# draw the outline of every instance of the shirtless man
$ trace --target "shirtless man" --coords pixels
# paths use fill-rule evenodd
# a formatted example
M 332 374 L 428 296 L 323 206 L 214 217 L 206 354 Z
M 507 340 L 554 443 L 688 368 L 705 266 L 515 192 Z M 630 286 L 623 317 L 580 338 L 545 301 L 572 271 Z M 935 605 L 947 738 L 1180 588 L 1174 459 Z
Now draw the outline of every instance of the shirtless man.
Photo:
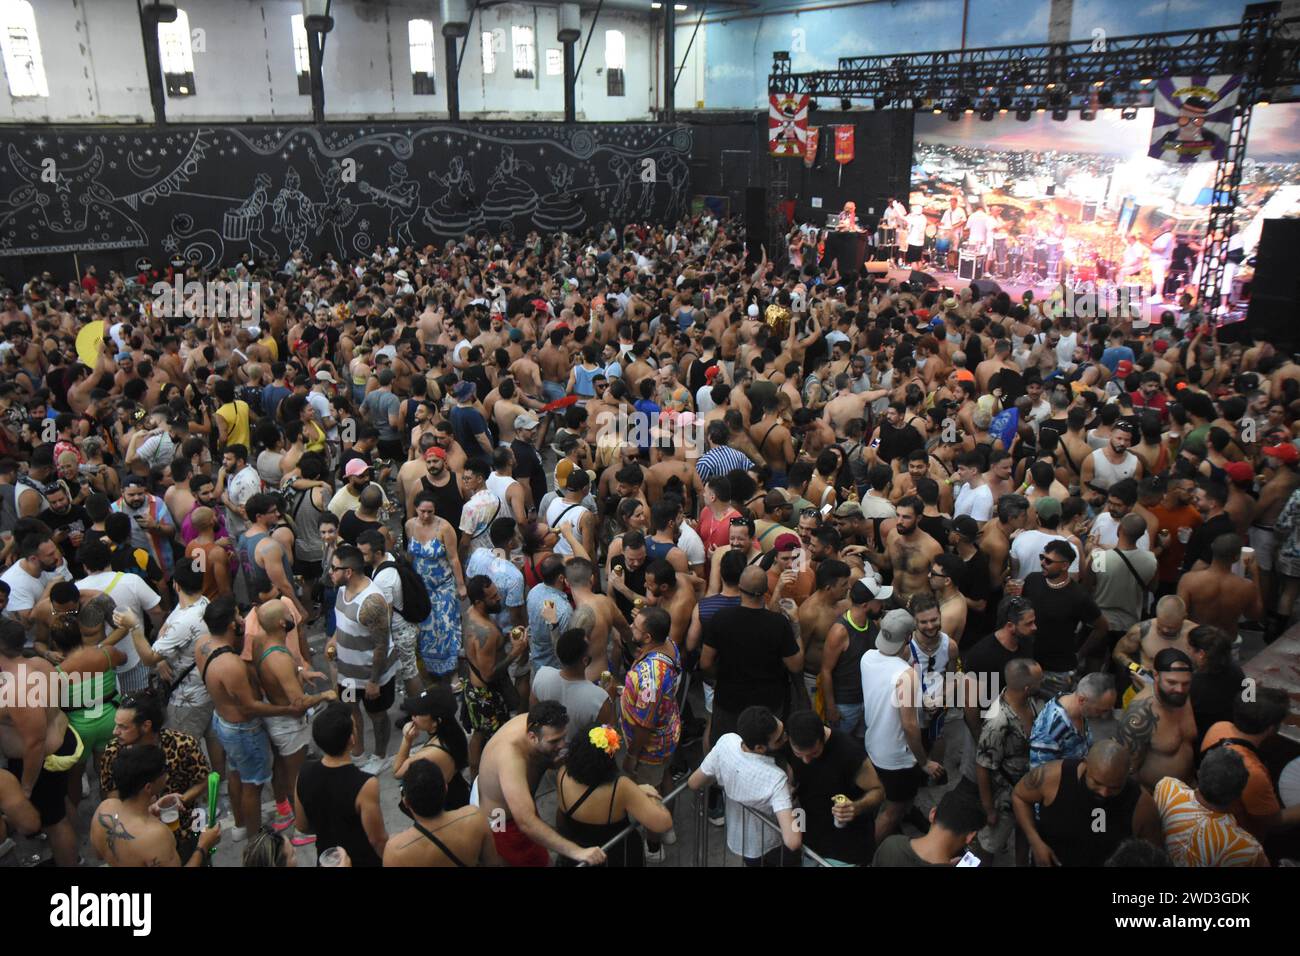
M 565 392 L 564 386 L 569 376 L 571 363 L 568 352 L 563 346 L 567 333 L 562 329 L 557 328 L 552 330 L 546 343 L 538 353 L 537 360 L 542 375 L 544 395 L 548 400 L 554 400 L 564 396 Z
M 201 867 L 210 850 L 218 843 L 221 833 L 220 823 L 205 829 L 199 835 L 196 848 L 185 862 L 180 859 L 174 833 L 160 818 L 159 800 L 167 795 L 168 770 L 162 749 L 157 745 L 138 744 L 124 748 L 114 759 L 112 768 L 118 795 L 102 801 L 93 813 L 89 837 L 95 852 L 111 867 Z M 187 820 L 181 820 L 181 826 L 189 825 Z
M 512 363 L 509 370 L 511 375 L 517 383 L 521 393 L 535 400 L 539 400 L 543 397 L 540 367 L 535 359 L 537 354 L 532 351 L 533 341 L 525 339 L 522 343 L 523 355 Z
M 576 609 L 570 624 L 574 627 L 582 627 L 588 633 L 588 653 L 591 659 L 584 674 L 588 680 L 596 681 L 605 670 L 617 673 L 616 669 L 609 666 L 609 640 L 612 629 L 618 633 L 621 644 L 625 646 L 632 638 L 632 631 L 628 621 L 613 599 L 609 595 L 593 591 L 594 566 L 585 558 L 574 558 L 565 563 L 564 574 Z
M 855 393 L 852 390 L 853 379 L 846 372 L 836 376 L 834 383 L 837 390 L 835 396 L 828 401 L 823 410 L 822 417 L 833 429 L 836 436 L 846 435 L 846 427 L 849 421 L 865 417 L 865 409 L 871 403 L 887 395 L 887 390 L 874 390 Z
M 967 601 L 958 588 L 957 583 L 964 571 L 964 562 L 956 554 L 940 553 L 933 558 L 929 574 L 929 584 L 940 607 L 943 632 L 960 645 L 967 622 Z
M 774 394 L 765 398 L 762 408 L 763 414 L 759 421 L 749 426 L 748 433 L 771 470 L 770 488 L 784 488 L 788 482 L 787 474 L 796 457 L 790 432 L 780 415 L 778 399 Z
M 262 632 L 253 641 L 253 666 L 266 701 L 271 704 L 292 707 L 295 701 L 305 700 L 306 707 L 310 708 L 323 701 L 337 700 L 337 692 L 332 689 L 310 696 L 303 691 L 302 680 L 324 679 L 326 675 L 300 668 L 288 645 L 294 623 L 283 600 L 274 598 L 258 606 L 255 613 Z M 305 717 L 296 714 L 292 716 L 269 716 L 264 721 L 274 754 L 272 789 L 282 820 L 291 805 L 299 771 L 307 755 L 312 732 Z
M 501 381 L 496 390 L 498 397 L 491 405 L 489 413 L 497 425 L 499 437 L 498 442 L 499 446 L 509 447 L 515 439 L 515 421 L 520 416 L 531 416 L 531 412 L 516 400 L 521 397 L 514 379 L 506 378 Z
M 214 705 L 214 728 L 226 753 L 232 806 L 236 825 L 232 838 L 241 839 L 240 832 L 261 825 L 261 787 L 272 779 L 272 752 L 261 718 L 303 715 L 310 705 L 310 698 L 302 697 L 288 704 L 272 704 L 262 701 L 254 694 L 248 670 L 240 656 L 244 641 L 244 622 L 232 595 L 223 595 L 205 608 L 204 621 L 210 633 L 195 644 L 195 662 Z
M 478 865 L 501 866 L 487 817 L 476 807 L 469 805 L 452 810 L 445 810 L 446 782 L 440 769 L 432 761 L 420 760 L 412 763 L 402 781 L 401 806 L 410 816 L 414 826 L 390 836 L 384 850 L 383 863 L 384 867 L 469 867 Z
M 77 837 L 67 813 L 70 771 L 84 759 L 84 746 L 70 726 L 52 691 L 57 687 L 54 666 L 42 657 L 23 658 L 25 638 L 23 626 L 14 619 L 0 620 L 0 695 L 6 699 L 6 705 L 0 708 L 0 751 L 9 761 L 9 769 L 19 782 L 22 795 L 34 805 L 39 814 L 40 829 L 47 835 L 55 864 L 62 867 L 75 866 L 77 862 Z M 43 703 L 34 693 L 30 699 L 18 689 L 46 688 L 47 699 Z
M 918 593 L 930 594 L 929 574 L 934 558 L 944 551 L 942 545 L 920 529 L 918 520 L 923 510 L 923 502 L 913 495 L 898 502 L 896 523 L 886 542 L 886 552 L 894 573 L 892 585 L 896 594 L 904 601 Z
M 816 570 L 816 590 L 798 606 L 797 616 L 800 637 L 805 649 L 804 664 L 804 679 L 811 699 L 815 696 L 818 676 L 822 669 L 823 650 L 829 632 L 847 609 L 846 599 L 851 581 L 851 570 L 847 564 L 837 559 L 826 559 Z
M 978 538 L 978 548 L 989 558 L 990 586 L 995 592 L 1002 589 L 1010 569 L 1010 558 L 1011 540 L 1015 532 L 1026 527 L 1029 521 L 1029 504 L 1026 497 L 1019 495 L 1006 495 L 997 501 L 995 518 L 984 525 Z
M 1134 699 L 1125 711 L 1115 737 L 1129 749 L 1131 756 L 1131 772 L 1142 786 L 1150 792 L 1163 777 L 1172 776 L 1187 783 L 1193 782 L 1195 745 L 1198 736 L 1192 707 L 1189 702 L 1194 665 L 1190 656 L 1175 648 L 1166 648 L 1156 655 L 1154 693 Z
M 664 459 L 649 467 L 645 472 L 644 492 L 646 501 L 660 499 L 668 482 L 674 477 L 680 480 L 689 497 L 685 503 L 692 514 L 696 513 L 695 505 L 700 501 L 703 491 L 703 483 L 692 461 L 688 461 L 683 458 L 673 457 Z
M 534 794 L 546 770 L 559 764 L 564 757 L 568 713 L 557 701 L 542 701 L 528 711 L 509 720 L 484 747 L 480 774 L 475 784 L 478 806 L 492 824 L 492 834 L 498 854 L 507 865 L 542 867 L 550 865 L 549 850 L 578 862 L 597 866 L 605 862 L 606 854 L 598 847 L 580 847 L 559 834 L 538 816 Z
M 1253 621 L 1262 619 L 1264 610 L 1259 579 L 1259 567 L 1252 556 L 1243 560 L 1245 578 L 1235 575 L 1233 567 L 1242 557 L 1241 537 L 1233 533 L 1218 536 L 1211 544 L 1211 562 L 1209 567 L 1184 574 L 1179 581 L 1177 594 L 1186 604 L 1188 616 L 1198 624 L 1218 626 L 1230 634 L 1236 634 L 1239 622 L 1243 617 Z
M 1168 647 L 1175 648 L 1190 656 L 1191 652 L 1188 636 L 1197 625 L 1196 621 L 1188 620 L 1187 607 L 1183 600 L 1175 595 L 1167 595 L 1156 604 L 1156 618 L 1138 623 L 1129 629 L 1117 644 L 1112 655 L 1114 662 L 1123 672 L 1132 674 L 1135 686 L 1145 690 L 1154 676 L 1154 661 L 1159 652 Z M 1134 675 L 1131 668 L 1136 662 L 1142 671 Z
M 657 559 L 650 562 L 646 570 L 646 601 L 647 605 L 663 607 L 669 613 L 671 620 L 670 636 L 679 648 L 683 648 L 693 612 L 697 603 L 696 590 L 689 575 L 673 568 L 666 559 Z
M 477 776 L 480 756 L 486 743 L 508 721 L 510 709 L 501 686 L 509 679 L 509 665 L 527 656 L 529 635 L 523 626 L 511 630 L 508 646 L 495 620 L 504 606 L 502 595 L 488 575 L 476 575 L 466 579 L 468 609 L 464 619 L 464 646 L 470 672 L 470 679 L 465 692 L 466 709 L 472 731 L 469 742 L 469 765 L 471 778 Z
M 722 588 L 721 569 L 722 555 L 735 550 L 743 555 L 745 560 L 745 566 L 757 565 L 764 553 L 755 536 L 753 523 L 747 518 L 738 517 L 732 519 L 728 529 L 728 544 L 715 549 L 710 560 L 709 582 L 706 591 L 707 595 L 719 594 Z

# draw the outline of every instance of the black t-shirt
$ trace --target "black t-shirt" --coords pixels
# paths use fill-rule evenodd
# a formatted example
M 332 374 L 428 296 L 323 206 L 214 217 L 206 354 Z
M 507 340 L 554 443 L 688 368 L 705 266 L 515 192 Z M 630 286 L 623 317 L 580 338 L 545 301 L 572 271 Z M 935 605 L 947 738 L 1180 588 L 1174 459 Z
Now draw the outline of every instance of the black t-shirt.
M 644 595 L 646 591 L 645 583 L 646 579 L 646 563 L 634 571 L 627 570 L 623 555 L 619 554 L 612 558 L 610 562 L 611 569 L 615 567 L 623 568 L 623 581 L 627 588 L 636 594 Z M 608 591 L 623 614 L 630 621 L 634 612 L 633 602 L 625 597 L 622 592 L 610 586 Z
M 904 460 L 912 451 L 924 448 L 925 441 L 917 430 L 908 423 L 899 428 L 894 426 L 883 420 L 880 424 L 880 443 L 877 449 L 877 456 L 880 461 Z
M 717 651 L 715 703 L 719 707 L 736 715 L 751 705 L 762 705 L 779 714 L 784 712 L 791 673 L 783 659 L 797 654 L 799 649 L 789 622 L 783 614 L 766 609 L 739 607 L 721 609 L 704 627 L 703 644 Z
M 1090 626 L 1102 613 L 1090 595 L 1076 582 L 1072 581 L 1062 588 L 1051 587 L 1041 572 L 1033 572 L 1024 579 L 1023 596 L 1033 604 L 1036 614 L 1036 634 L 1034 658 L 1047 671 L 1069 671 L 1076 668 L 1078 643 L 1076 636 L 1080 625 Z
M 720 363 L 717 355 L 707 360 L 700 359 L 693 362 L 689 370 L 687 385 L 693 401 L 698 390 L 706 384 L 706 374 L 709 368 L 715 367 Z
M 1245 674 L 1236 664 L 1230 663 L 1226 670 L 1215 672 L 1198 671 L 1193 674 L 1190 695 L 1198 736 L 1197 749 L 1199 753 L 1201 739 L 1214 723 L 1232 720 L 1234 702 L 1241 693 Z
M 515 463 L 512 472 L 512 477 L 527 484 L 531 490 L 534 502 L 540 502 L 547 492 L 545 470 L 536 448 L 527 442 L 515 438 L 511 445 Z
M 929 863 L 921 858 L 912 850 L 911 843 L 912 838 L 902 834 L 895 834 L 883 840 L 871 863 L 872 867 L 934 867 L 947 865 Z
M 971 600 L 982 600 L 987 601 L 985 611 L 976 611 L 968 609 L 967 621 L 961 644 L 970 646 L 981 637 L 995 628 L 997 608 L 991 590 L 989 560 L 986 553 L 977 549 L 972 557 L 964 562 L 964 570 L 959 580 L 955 582 L 961 594 Z
M 382 521 L 369 521 L 359 518 L 355 510 L 350 510 L 340 519 L 338 535 L 340 540 L 355 546 L 359 535 L 368 530 L 378 530 L 382 528 Z
M 1185 555 L 1182 567 L 1182 572 L 1189 572 L 1198 559 L 1208 564 L 1212 562 L 1211 547 L 1214 540 L 1222 535 L 1236 533 L 1235 525 L 1228 514 L 1222 513 L 1208 520 L 1193 531 L 1185 549 Z
M 1007 662 L 1016 657 L 1034 658 L 1034 639 L 1022 640 L 1017 651 L 1009 651 L 999 642 L 995 634 L 989 633 L 974 643 L 970 649 L 961 653 L 963 673 L 978 675 L 981 697 L 988 697 L 979 701 L 981 709 L 988 707 L 1006 685 L 1004 668 Z
M 923 515 L 918 520 L 918 524 L 922 531 L 930 535 L 945 551 L 948 539 L 947 525 L 948 519 L 940 515 Z
M 84 532 L 90 523 L 82 505 L 73 504 L 66 513 L 59 514 L 46 507 L 37 517 L 49 527 L 51 532 L 66 531 L 70 534 L 74 532 Z M 65 538 L 58 546 L 72 568 L 81 568 L 76 559 L 77 547 L 73 546 L 70 538 Z
M 832 731 L 825 742 L 821 756 L 807 764 L 790 754 L 789 759 L 801 807 L 805 812 L 804 843 L 822 857 L 856 865 L 868 866 L 875 851 L 873 814 L 860 815 L 843 829 L 835 827 L 831 811 L 833 796 L 842 794 L 856 801 L 864 795 L 855 781 L 866 758 L 863 746 L 850 736 L 840 731 Z

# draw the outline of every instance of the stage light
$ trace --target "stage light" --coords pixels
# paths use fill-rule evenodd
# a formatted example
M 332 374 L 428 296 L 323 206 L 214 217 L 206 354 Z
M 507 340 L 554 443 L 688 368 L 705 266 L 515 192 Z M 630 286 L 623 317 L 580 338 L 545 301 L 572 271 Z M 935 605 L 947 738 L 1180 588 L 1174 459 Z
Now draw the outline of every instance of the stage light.
M 1044 88 L 1050 91 L 1055 89 L 1056 85 L 1055 83 L 1048 83 Z
M 773 56 L 774 62 L 790 62 L 790 55 L 788 51 L 774 51 Z
M 993 104 L 986 100 L 980 111 L 980 119 L 986 122 L 992 120 L 995 114 L 995 110 Z
M 1261 106 L 1268 106 L 1270 101 L 1266 100 L 1259 100 L 1256 105 Z
M 936 106 L 931 110 L 934 115 L 940 115 L 944 112 L 940 107 Z
M 1000 108 L 997 112 L 1002 115 L 1008 114 L 1009 110 L 1005 108 Z
M 1100 88 L 1104 86 L 1104 81 L 1094 81 L 1093 86 L 1096 88 Z
M 1143 85 L 1147 85 L 1152 82 L 1152 78 L 1142 78 L 1139 82 Z
M 848 98 L 842 98 L 840 102 L 840 106 L 841 110 L 846 111 L 851 110 L 852 106 L 852 101 Z
M 1051 118 L 1055 121 L 1061 122 L 1066 120 L 1069 115 L 1069 110 L 1064 108 L 1054 108 L 1051 113 Z
M 947 119 L 951 122 L 956 122 L 960 119 L 961 115 L 960 111 L 955 108 L 950 108 L 947 113 Z
M 1044 108 L 1040 106 L 1035 111 L 1035 113 L 1040 114 L 1042 114 L 1046 112 L 1045 108 Z
M 1015 113 L 1015 120 L 1022 122 L 1028 122 L 1031 117 L 1031 111 L 1027 108 L 1018 108 Z
M 1086 121 L 1094 121 L 1096 117 L 1095 111 L 1087 108 L 1082 108 L 1080 111 L 1080 119 Z
M 1134 120 L 1137 118 L 1138 112 L 1137 108 L 1129 106 L 1122 109 L 1120 115 L 1123 120 Z

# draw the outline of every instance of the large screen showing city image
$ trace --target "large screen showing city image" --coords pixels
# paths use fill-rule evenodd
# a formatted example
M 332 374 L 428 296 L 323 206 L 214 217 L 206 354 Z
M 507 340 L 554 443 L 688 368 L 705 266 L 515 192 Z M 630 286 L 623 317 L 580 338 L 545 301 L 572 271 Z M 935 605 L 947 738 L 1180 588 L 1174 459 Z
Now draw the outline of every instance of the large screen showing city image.
M 1123 119 L 1118 109 L 1103 109 L 1087 122 L 1074 111 L 1065 122 L 1035 111 L 1025 123 L 1004 112 L 987 122 L 968 112 L 952 122 L 947 116 L 921 112 L 916 119 L 910 207 L 925 212 L 927 260 L 934 268 L 958 271 L 959 252 L 971 255 L 969 238 L 943 217 L 955 197 L 964 215 L 980 206 L 993 217 L 981 262 L 982 273 L 1027 286 L 1065 281 L 1074 286 L 1093 284 L 1097 289 L 1141 283 L 1151 292 L 1173 293 L 1181 283 L 1196 283 L 1196 257 L 1214 193 L 1215 162 L 1173 165 L 1146 156 L 1154 111 L 1141 109 L 1133 119 Z M 1234 262 L 1248 261 L 1256 250 L 1264 218 L 1300 215 L 1300 104 L 1262 105 L 1254 109 L 1231 256 Z

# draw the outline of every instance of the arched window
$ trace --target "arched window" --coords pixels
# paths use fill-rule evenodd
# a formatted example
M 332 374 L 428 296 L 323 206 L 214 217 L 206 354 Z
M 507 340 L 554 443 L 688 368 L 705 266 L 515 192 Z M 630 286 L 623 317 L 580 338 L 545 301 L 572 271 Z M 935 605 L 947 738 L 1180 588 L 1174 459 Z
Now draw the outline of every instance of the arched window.
M 0 0 L 0 46 L 10 93 L 14 97 L 48 97 L 49 93 L 32 4 L 26 0 Z

